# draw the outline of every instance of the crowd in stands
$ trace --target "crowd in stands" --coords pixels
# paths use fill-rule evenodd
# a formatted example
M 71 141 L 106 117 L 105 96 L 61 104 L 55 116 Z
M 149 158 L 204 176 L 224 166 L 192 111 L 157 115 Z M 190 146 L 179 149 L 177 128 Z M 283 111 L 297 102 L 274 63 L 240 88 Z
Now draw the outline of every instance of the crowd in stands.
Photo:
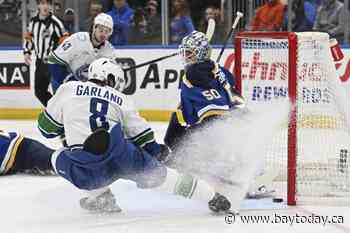
M 112 16 L 114 24 L 114 30 L 110 40 L 113 46 L 141 44 L 162 44 L 162 24 L 160 0 L 144 0 L 137 3 L 137 1 L 127 0 L 78 0 L 74 1 L 66 0 L 53 0 L 53 12 L 63 23 L 69 33 L 73 33 L 77 31 L 89 31 L 91 27 L 94 17 L 100 12 L 104 12 Z M 244 20 L 245 25 L 241 30 L 266 31 L 286 31 L 289 29 L 288 24 L 289 16 L 291 23 L 291 31 L 317 31 L 328 32 L 331 36 L 336 38 L 340 42 L 344 42 L 344 35 L 345 27 L 350 27 L 349 9 L 345 9 L 343 0 L 293 0 L 291 14 L 288 16 L 288 0 L 260 0 L 254 5 L 256 8 L 251 18 Z M 191 32 L 196 29 L 205 32 L 209 18 L 213 18 L 216 23 L 215 33 L 212 41 L 215 45 L 222 43 L 229 28 L 230 24 L 224 16 L 225 7 L 209 3 L 206 8 L 199 8 L 201 17 L 197 17 L 195 23 L 192 11 L 196 11 L 195 0 L 174 0 L 169 2 L 169 44 L 179 44 L 182 38 Z M 0 4 L 0 12 L 5 12 L 0 16 L 0 21 L 15 19 L 20 19 L 20 1 L 16 0 L 3 0 Z M 77 1 L 79 5 L 78 13 L 73 3 Z M 78 19 L 79 24 L 74 23 Z M 194 13 L 198 16 L 198 11 Z
M 292 10 L 291 19 L 291 31 L 299 32 L 304 31 L 317 31 L 329 33 L 331 37 L 335 38 L 340 42 L 344 42 L 344 29 L 350 25 L 346 20 L 349 15 L 349 9 L 345 9 L 343 1 L 337 0 L 293 0 Z M 284 31 L 288 30 L 288 16 L 287 12 L 288 6 L 279 0 L 267 0 L 265 4 L 256 9 L 256 13 L 248 29 L 255 31 Z

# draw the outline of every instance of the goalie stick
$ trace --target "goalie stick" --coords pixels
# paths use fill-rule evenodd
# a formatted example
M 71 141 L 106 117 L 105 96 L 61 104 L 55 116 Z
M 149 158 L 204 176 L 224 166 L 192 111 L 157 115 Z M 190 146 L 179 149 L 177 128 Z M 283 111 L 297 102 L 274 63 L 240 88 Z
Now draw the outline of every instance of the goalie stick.
M 124 72 L 130 71 L 131 70 L 136 69 L 140 67 L 146 66 L 146 65 L 154 63 L 168 58 L 173 57 L 177 55 L 178 55 L 177 51 L 176 53 L 174 53 L 164 56 L 158 58 L 153 60 L 149 61 L 133 66 L 126 68 L 123 69 Z
M 162 60 L 178 55 L 178 52 L 171 54 L 154 59 L 137 65 L 126 68 L 123 69 L 124 73 L 125 72 L 145 66 Z M 208 22 L 208 26 L 206 32 L 206 36 L 210 42 L 210 40 L 211 40 L 215 30 L 215 20 L 213 19 L 209 19 Z
M 227 45 L 228 41 L 232 35 L 237 26 L 240 19 L 241 18 L 243 17 L 243 13 L 238 11 L 237 13 L 236 11 L 236 17 L 232 26 L 226 38 L 223 46 L 220 51 L 218 58 L 216 60 L 217 63 L 219 63 L 225 49 Z

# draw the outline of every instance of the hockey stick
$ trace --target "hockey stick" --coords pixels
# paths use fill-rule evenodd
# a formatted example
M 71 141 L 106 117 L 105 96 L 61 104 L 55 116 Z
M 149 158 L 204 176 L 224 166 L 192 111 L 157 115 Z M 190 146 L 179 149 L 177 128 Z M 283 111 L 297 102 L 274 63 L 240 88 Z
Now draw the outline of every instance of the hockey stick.
M 126 68 L 123 69 L 124 73 L 125 72 L 145 66 L 162 60 L 178 55 L 178 52 L 168 55 L 160 57 L 161 58 L 154 59 L 150 61 L 145 62 L 137 65 Z
M 207 31 L 206 32 L 206 36 L 209 42 L 210 42 L 212 38 L 215 31 L 215 29 L 216 23 L 214 19 L 210 18 L 208 21 Z
M 173 57 L 179 54 L 178 52 L 171 54 L 154 59 L 150 61 L 145 62 L 137 65 L 126 68 L 123 69 L 124 73 L 125 72 L 142 67 L 159 61 L 169 58 Z M 208 22 L 208 26 L 206 32 L 206 36 L 209 42 L 211 40 L 215 30 L 215 20 L 213 19 L 209 19 Z
M 243 18 L 243 13 L 239 12 L 237 12 L 236 15 L 236 17 L 232 26 L 227 36 L 223 46 L 220 51 L 218 58 L 216 60 L 217 63 L 219 63 L 225 49 L 227 45 L 228 41 L 232 35 L 237 26 L 239 21 L 242 16 Z

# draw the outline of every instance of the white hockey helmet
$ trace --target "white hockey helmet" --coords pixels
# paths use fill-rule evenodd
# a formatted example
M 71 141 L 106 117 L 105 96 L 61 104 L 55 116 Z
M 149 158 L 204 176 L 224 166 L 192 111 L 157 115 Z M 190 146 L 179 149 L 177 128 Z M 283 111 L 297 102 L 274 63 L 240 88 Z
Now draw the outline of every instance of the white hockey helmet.
M 91 63 L 88 70 L 88 80 L 97 80 L 119 91 L 123 91 L 125 84 L 124 73 L 122 69 L 119 65 L 115 63 L 111 60 L 107 58 L 99 58 Z
M 99 13 L 94 19 L 93 27 L 95 30 L 96 25 L 101 25 L 111 30 L 110 35 L 112 34 L 113 30 L 113 20 L 111 16 L 105 13 Z

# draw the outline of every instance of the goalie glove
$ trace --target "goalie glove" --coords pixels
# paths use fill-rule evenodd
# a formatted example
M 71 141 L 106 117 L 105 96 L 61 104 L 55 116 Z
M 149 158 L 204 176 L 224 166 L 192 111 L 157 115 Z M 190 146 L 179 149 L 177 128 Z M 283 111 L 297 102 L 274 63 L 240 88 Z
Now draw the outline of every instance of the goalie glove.
M 163 144 L 159 144 L 160 146 L 160 151 L 157 155 L 156 157 L 158 161 L 163 162 L 161 163 L 165 163 L 171 158 L 169 158 L 171 151 L 169 147 L 167 145 Z
M 216 79 L 225 90 L 229 98 L 231 103 L 231 107 L 236 108 L 244 108 L 245 106 L 245 102 L 243 96 L 240 95 L 230 84 L 226 79 L 224 74 L 220 69 L 218 64 L 215 64 L 215 67 L 213 71 L 215 79 Z

